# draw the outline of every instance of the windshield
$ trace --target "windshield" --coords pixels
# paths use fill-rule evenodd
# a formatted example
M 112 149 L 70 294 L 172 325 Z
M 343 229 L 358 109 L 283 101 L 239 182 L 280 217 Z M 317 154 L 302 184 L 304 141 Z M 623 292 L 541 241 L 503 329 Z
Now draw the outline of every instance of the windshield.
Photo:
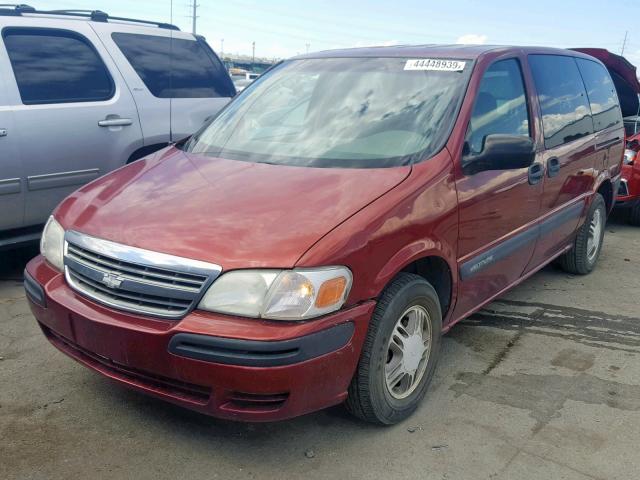
M 435 154 L 444 144 L 455 119 L 471 69 L 471 62 L 451 61 L 441 69 L 439 60 L 430 60 L 438 64 L 415 65 L 416 59 L 398 58 L 330 58 L 293 60 L 282 64 L 254 82 L 209 125 L 192 137 L 185 147 L 188 152 L 225 158 L 267 163 L 319 167 L 385 167 L 409 164 Z

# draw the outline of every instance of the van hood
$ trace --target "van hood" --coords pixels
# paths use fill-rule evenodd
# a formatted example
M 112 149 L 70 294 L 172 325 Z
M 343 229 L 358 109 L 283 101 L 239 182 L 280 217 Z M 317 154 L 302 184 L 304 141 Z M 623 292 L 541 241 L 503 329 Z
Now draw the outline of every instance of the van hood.
M 587 54 L 596 58 L 602 62 L 608 70 L 614 83 L 620 102 L 623 117 L 638 115 L 639 105 L 640 83 L 637 78 L 636 67 L 629 62 L 626 58 L 601 48 L 575 48 L 571 50 Z
M 410 166 L 383 169 L 315 168 L 261 164 L 189 154 L 172 147 L 126 166 L 83 187 L 64 200 L 54 214 L 63 227 L 123 244 L 218 264 L 225 269 L 260 267 L 289 268 L 316 242 L 336 226 L 404 180 L 410 172 Z

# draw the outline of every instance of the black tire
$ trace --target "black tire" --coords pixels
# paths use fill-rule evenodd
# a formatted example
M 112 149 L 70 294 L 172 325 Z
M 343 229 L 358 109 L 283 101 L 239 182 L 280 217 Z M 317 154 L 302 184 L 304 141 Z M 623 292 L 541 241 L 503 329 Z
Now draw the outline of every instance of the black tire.
M 629 223 L 635 226 L 640 226 L 640 201 L 638 201 L 634 206 L 630 208 L 629 215 Z
M 601 252 L 605 229 L 606 216 L 607 212 L 605 202 L 603 198 L 600 194 L 596 193 L 592 201 L 584 223 L 579 229 L 574 242 L 573 248 L 559 258 L 561 267 L 567 272 L 573 274 L 585 275 L 589 273 L 594 269 Z M 597 240 L 597 250 L 596 255 L 590 258 L 588 251 L 588 243 L 590 235 L 590 225 L 598 209 L 600 213 L 600 218 L 602 222 L 600 234 Z
M 379 300 L 372 317 L 357 369 L 350 386 L 346 406 L 352 414 L 368 422 L 386 425 L 398 423 L 412 414 L 424 396 L 433 376 L 439 355 L 442 327 L 442 315 L 437 294 L 433 287 L 420 276 L 401 272 L 386 288 Z M 431 322 L 431 349 L 424 372 L 415 385 L 413 392 L 401 400 L 394 398 L 389 392 L 385 378 L 385 367 L 388 357 L 388 345 L 390 337 L 403 313 L 413 306 L 421 306 L 427 313 Z

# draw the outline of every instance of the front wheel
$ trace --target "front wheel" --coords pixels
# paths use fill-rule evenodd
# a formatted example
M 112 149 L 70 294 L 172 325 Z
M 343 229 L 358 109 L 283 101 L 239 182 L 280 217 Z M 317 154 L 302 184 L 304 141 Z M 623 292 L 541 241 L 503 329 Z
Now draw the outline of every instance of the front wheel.
M 592 201 L 584 223 L 579 229 L 575 239 L 573 248 L 560 258 L 560 264 L 564 270 L 570 273 L 584 275 L 590 273 L 595 267 L 601 251 L 604 236 L 607 210 L 605 202 L 603 198 L 600 194 L 596 193 Z
M 636 226 L 640 226 L 640 200 L 637 200 L 635 204 L 630 208 L 629 217 L 629 223 L 632 225 Z
M 401 273 L 394 279 L 381 296 L 373 314 L 357 370 L 350 386 L 346 406 L 351 413 L 364 420 L 380 424 L 394 424 L 406 418 L 413 413 L 424 396 L 435 370 L 439 352 L 442 324 L 441 312 L 438 297 L 432 286 L 421 277 L 413 274 Z

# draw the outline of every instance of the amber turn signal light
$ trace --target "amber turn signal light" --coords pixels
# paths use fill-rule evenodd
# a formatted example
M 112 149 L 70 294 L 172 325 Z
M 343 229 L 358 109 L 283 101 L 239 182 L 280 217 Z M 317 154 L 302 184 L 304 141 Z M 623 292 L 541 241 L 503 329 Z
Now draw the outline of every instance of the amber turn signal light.
M 326 281 L 321 285 L 316 298 L 315 305 L 318 308 L 324 308 L 333 305 L 342 301 L 346 286 L 347 286 L 347 281 L 345 277 L 340 276 Z

